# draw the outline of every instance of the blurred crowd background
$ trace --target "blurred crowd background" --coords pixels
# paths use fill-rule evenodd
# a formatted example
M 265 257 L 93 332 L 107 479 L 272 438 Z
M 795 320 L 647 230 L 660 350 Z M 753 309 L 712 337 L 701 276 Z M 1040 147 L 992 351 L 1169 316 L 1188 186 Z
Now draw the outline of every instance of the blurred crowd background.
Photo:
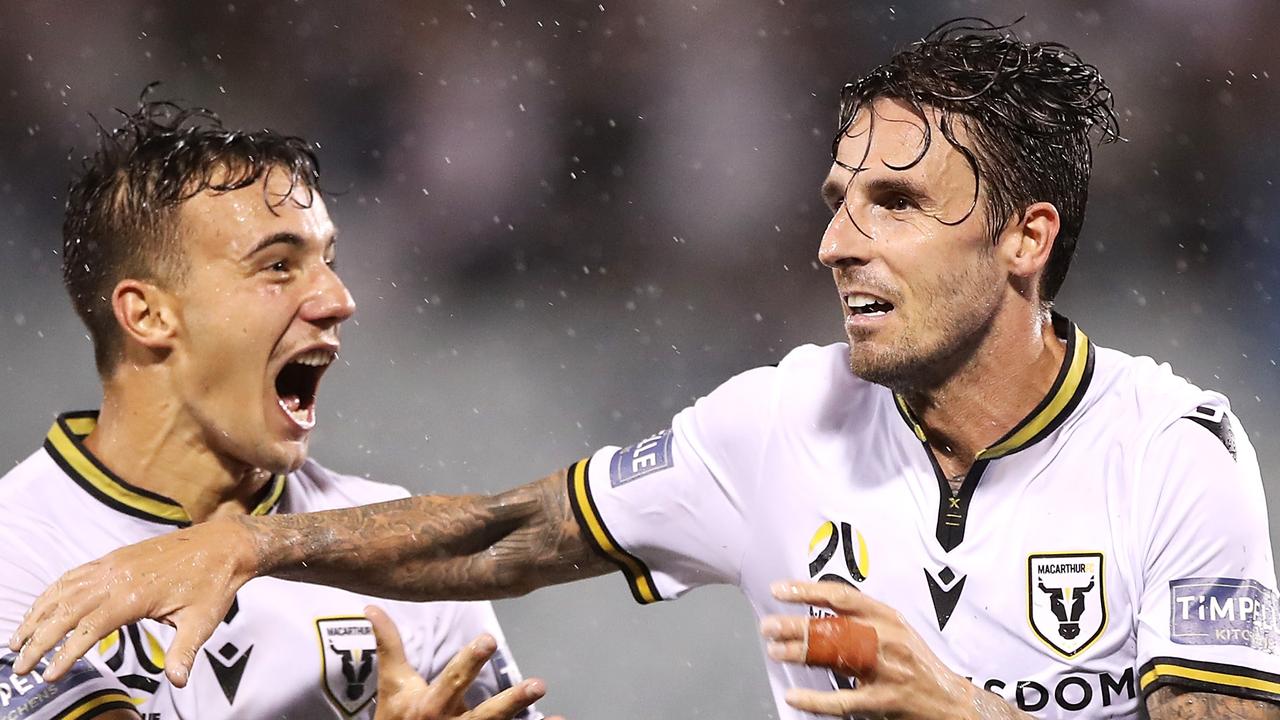
M 157 95 L 213 108 L 234 126 L 264 126 L 318 140 L 331 211 L 341 229 L 340 268 L 360 307 L 345 331 L 341 366 L 324 380 L 314 456 L 335 469 L 402 484 L 417 492 L 492 492 L 561 467 L 605 443 L 625 444 L 667 424 L 672 414 L 737 371 L 776 361 L 796 344 L 842 339 L 838 301 L 814 254 L 828 216 L 816 192 L 827 167 L 840 85 L 951 16 L 978 15 L 1017 26 L 1024 39 L 1064 41 L 1101 69 L 1113 87 L 1125 142 L 1098 151 L 1085 231 L 1058 307 L 1101 344 L 1171 362 L 1180 375 L 1228 394 L 1259 452 L 1275 512 L 1280 471 L 1280 324 L 1275 317 L 1280 251 L 1278 54 L 1280 3 L 1197 0 L 871 3 L 830 0 L 495 0 L 363 3 L 338 0 L 91 3 L 5 0 L 0 11 L 0 470 L 35 451 L 56 412 L 97 406 L 98 390 L 88 342 L 59 285 L 60 224 L 66 184 L 78 158 L 93 146 L 96 119 L 111 127 L 115 108 L 132 108 L 146 83 L 163 81 Z M 749 609 L 733 590 L 709 589 L 657 608 L 638 608 L 618 575 L 498 604 L 523 670 L 551 681 L 544 707 L 576 719 L 774 717 Z

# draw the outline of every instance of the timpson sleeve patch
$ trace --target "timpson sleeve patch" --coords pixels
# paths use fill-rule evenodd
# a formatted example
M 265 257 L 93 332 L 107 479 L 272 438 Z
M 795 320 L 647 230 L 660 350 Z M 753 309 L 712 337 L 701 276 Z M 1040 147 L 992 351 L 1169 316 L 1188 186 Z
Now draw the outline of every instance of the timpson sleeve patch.
M 24 675 L 16 675 L 12 670 L 17 654 L 9 653 L 0 658 L 0 718 L 7 720 L 39 720 L 65 718 L 90 718 L 112 709 L 136 709 L 126 692 L 112 679 L 105 678 L 93 665 L 82 659 L 77 660 L 64 677 L 53 683 L 47 682 L 41 673 L 51 658 L 52 652 L 40 662 L 37 670 Z
M 1183 419 L 1190 420 L 1203 427 L 1213 434 L 1225 447 L 1234 460 L 1237 456 L 1237 446 L 1231 426 L 1229 417 L 1223 408 L 1215 408 L 1207 406 L 1199 406 L 1191 413 L 1183 417 Z
M 1170 580 L 1170 639 L 1177 644 L 1196 645 L 1243 646 L 1269 654 L 1280 653 L 1280 595 L 1254 579 L 1222 577 L 1193 577 Z

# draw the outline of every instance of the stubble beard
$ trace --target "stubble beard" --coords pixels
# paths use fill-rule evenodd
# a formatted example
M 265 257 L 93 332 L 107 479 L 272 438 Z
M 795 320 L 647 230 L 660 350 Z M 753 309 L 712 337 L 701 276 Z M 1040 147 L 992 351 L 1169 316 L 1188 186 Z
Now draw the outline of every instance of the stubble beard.
M 905 327 L 888 347 L 872 348 L 850 335 L 849 365 L 853 374 L 862 379 L 888 388 L 900 394 L 928 390 L 940 386 L 968 363 L 982 345 L 993 325 L 992 321 L 1000 306 L 1000 293 L 992 275 L 983 272 L 986 268 L 969 268 L 957 276 L 938 283 L 940 287 L 954 288 L 950 293 L 926 292 L 920 296 L 942 298 Z M 930 334 L 937 339 L 927 344 L 920 336 Z M 928 323 L 932 333 L 921 332 L 921 323 Z

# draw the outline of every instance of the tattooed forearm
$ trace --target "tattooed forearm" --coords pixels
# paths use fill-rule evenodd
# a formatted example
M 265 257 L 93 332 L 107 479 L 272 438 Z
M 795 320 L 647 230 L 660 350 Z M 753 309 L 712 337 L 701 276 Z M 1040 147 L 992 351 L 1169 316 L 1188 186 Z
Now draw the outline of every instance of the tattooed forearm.
M 1174 686 L 1166 686 L 1156 690 L 1148 698 L 1146 704 L 1150 720 L 1280 720 L 1280 705 L 1258 700 L 1250 700 L 1222 694 L 1192 691 Z
M 421 497 L 324 513 L 292 514 L 243 520 L 254 536 L 258 573 L 336 586 L 379 596 L 417 600 L 495 598 L 522 594 L 543 586 L 603 574 L 616 568 L 593 551 L 582 536 L 569 504 L 564 470 L 537 481 L 494 496 Z

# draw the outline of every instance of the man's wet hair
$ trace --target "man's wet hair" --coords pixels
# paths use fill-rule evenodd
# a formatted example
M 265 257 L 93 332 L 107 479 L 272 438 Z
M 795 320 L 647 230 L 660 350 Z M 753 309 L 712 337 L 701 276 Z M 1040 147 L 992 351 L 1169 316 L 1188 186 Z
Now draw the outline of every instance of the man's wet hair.
M 920 155 L 906 164 L 889 168 L 904 171 L 922 160 L 933 138 L 925 109 L 938 111 L 940 134 L 967 159 L 975 175 L 974 196 L 968 212 L 960 219 L 939 221 L 957 225 L 976 209 L 980 184 L 985 180 L 987 227 L 993 242 L 1009 218 L 1036 202 L 1050 202 L 1059 210 L 1061 225 L 1039 287 L 1041 301 L 1051 302 L 1063 284 L 1084 220 L 1092 158 L 1092 142 L 1111 142 L 1119 138 L 1111 91 L 1097 69 L 1061 43 L 1020 41 L 1009 29 L 978 18 L 962 18 L 945 23 L 867 74 L 845 85 L 841 94 L 839 129 L 833 145 L 833 157 L 841 139 L 847 136 L 859 110 L 881 98 L 905 101 L 924 122 L 925 136 Z M 957 140 L 955 124 L 957 116 L 975 145 L 969 148 Z M 865 157 L 856 165 L 836 162 L 856 174 L 863 168 Z M 867 133 L 874 131 L 874 113 Z
M 70 186 L 63 225 L 63 279 L 76 311 L 90 331 L 98 373 L 106 378 L 114 369 L 122 353 L 122 331 L 115 320 L 111 299 L 115 287 L 123 279 L 139 279 L 171 289 L 183 281 L 188 266 L 178 227 L 178 210 L 183 202 L 203 192 L 225 193 L 249 186 L 277 171 L 289 179 L 289 193 L 299 186 L 306 190 L 303 201 L 309 204 L 319 188 L 319 166 L 314 146 L 305 140 L 264 129 L 249 132 L 225 128 L 216 113 L 201 107 L 183 107 L 175 102 L 148 100 L 154 85 L 144 90 L 135 111 L 116 111 L 123 117 L 119 126 L 109 130 L 100 125 L 97 151 L 85 157 Z M 272 211 L 290 199 L 288 194 L 265 193 L 264 200 Z

